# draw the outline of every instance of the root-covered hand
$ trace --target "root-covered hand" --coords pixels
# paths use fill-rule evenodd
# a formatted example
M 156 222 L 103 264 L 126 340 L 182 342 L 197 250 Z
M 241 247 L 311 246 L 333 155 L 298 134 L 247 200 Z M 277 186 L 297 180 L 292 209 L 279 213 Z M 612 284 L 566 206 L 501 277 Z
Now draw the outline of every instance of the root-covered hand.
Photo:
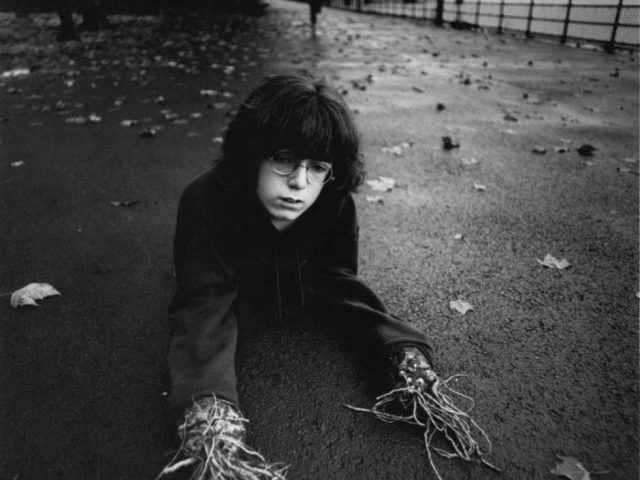
M 170 463 L 163 469 L 158 479 L 186 467 L 193 469 L 192 480 L 285 480 L 286 466 L 267 463 L 263 456 L 248 447 L 244 442 L 247 420 L 242 417 L 235 406 L 214 396 L 208 396 L 200 399 L 185 410 L 178 428 L 178 433 L 181 440 L 181 447 Z

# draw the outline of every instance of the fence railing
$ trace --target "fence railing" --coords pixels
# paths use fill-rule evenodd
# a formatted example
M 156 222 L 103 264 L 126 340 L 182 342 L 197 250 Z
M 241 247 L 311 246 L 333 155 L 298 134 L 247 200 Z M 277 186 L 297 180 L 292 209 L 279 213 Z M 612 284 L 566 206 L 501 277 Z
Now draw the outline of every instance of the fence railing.
M 618 48 L 638 48 L 640 39 L 640 4 L 637 0 L 453 0 L 325 0 L 326 4 L 333 7 L 351 9 L 355 11 L 432 20 L 439 25 L 448 23 L 457 28 L 477 29 L 481 28 L 494 29 L 499 33 L 506 31 L 521 31 L 528 37 L 539 35 L 558 37 L 561 42 L 565 43 L 569 40 L 584 40 L 602 44 L 606 50 L 612 51 Z

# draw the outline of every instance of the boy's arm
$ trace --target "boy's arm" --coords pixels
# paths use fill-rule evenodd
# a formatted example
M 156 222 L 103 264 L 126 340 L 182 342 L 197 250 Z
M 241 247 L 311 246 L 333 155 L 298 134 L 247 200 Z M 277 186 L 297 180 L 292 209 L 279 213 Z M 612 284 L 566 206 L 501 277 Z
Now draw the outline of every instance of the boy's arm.
M 425 334 L 409 323 L 389 314 L 377 295 L 357 276 L 358 252 L 358 225 L 354 200 L 349 196 L 342 205 L 331 233 L 328 250 L 316 276 L 317 282 L 314 289 L 319 300 L 328 307 L 339 323 L 350 334 L 367 338 L 380 351 L 387 352 L 392 346 L 413 346 L 418 348 L 427 358 L 431 360 L 431 350 Z
M 195 195 L 188 189 L 180 200 L 174 245 L 174 257 L 177 288 L 169 309 L 169 319 L 173 331 L 168 360 L 171 385 L 169 405 L 173 413 L 177 413 L 198 398 L 207 395 L 215 394 L 237 405 L 236 381 L 234 365 L 234 358 L 237 334 L 237 322 L 231 308 L 238 290 L 234 275 L 217 252 L 211 230 L 211 222 L 207 222 L 197 206 L 204 203 L 202 198 Z

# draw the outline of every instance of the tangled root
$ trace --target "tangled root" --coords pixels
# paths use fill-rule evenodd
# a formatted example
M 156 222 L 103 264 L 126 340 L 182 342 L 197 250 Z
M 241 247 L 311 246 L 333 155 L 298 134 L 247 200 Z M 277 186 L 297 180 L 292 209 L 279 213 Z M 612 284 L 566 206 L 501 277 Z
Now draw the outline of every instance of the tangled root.
M 228 430 L 220 426 L 230 423 L 249 422 L 246 418 L 239 417 L 219 400 L 216 399 L 204 408 L 200 407 L 199 416 L 205 418 L 204 423 L 198 426 L 197 448 L 194 448 L 194 438 L 182 434 L 182 442 L 178 451 L 156 479 L 158 480 L 165 476 L 187 467 L 194 468 L 189 480 L 286 480 L 286 465 L 268 463 L 262 455 L 248 447 L 237 435 L 230 435 Z M 178 429 L 182 432 L 186 432 L 187 428 L 186 422 Z
M 356 411 L 371 413 L 379 419 L 388 423 L 402 422 L 423 427 L 425 445 L 430 464 L 438 479 L 443 480 L 433 461 L 432 451 L 447 459 L 458 458 L 468 461 L 478 461 L 497 471 L 502 471 L 483 458 L 491 452 L 491 442 L 484 430 L 472 419 L 469 413 L 473 407 L 473 399 L 449 387 L 449 383 L 461 375 L 457 375 L 444 380 L 436 379 L 428 389 L 410 385 L 394 389 L 376 398 L 376 402 L 371 409 L 360 408 L 346 405 L 346 407 Z M 439 431 L 447 441 L 449 449 L 432 446 L 433 438 Z M 452 397 L 460 397 L 470 402 L 470 407 L 464 410 L 456 406 Z

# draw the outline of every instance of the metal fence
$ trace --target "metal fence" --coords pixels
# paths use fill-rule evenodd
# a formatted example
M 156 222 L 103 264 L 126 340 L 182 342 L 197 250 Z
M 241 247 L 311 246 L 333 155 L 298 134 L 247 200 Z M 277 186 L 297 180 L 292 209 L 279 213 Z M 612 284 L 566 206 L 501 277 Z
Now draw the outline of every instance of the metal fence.
M 565 43 L 569 40 L 584 40 L 604 44 L 605 49 L 610 50 L 617 48 L 638 48 L 640 37 L 640 4 L 638 0 L 542 0 L 325 0 L 326 4 L 333 7 L 350 9 L 354 11 L 432 20 L 437 24 L 450 23 L 453 27 L 473 29 L 482 28 L 494 29 L 501 33 L 505 31 L 519 31 L 530 37 L 538 35 L 558 37 L 561 42 Z

